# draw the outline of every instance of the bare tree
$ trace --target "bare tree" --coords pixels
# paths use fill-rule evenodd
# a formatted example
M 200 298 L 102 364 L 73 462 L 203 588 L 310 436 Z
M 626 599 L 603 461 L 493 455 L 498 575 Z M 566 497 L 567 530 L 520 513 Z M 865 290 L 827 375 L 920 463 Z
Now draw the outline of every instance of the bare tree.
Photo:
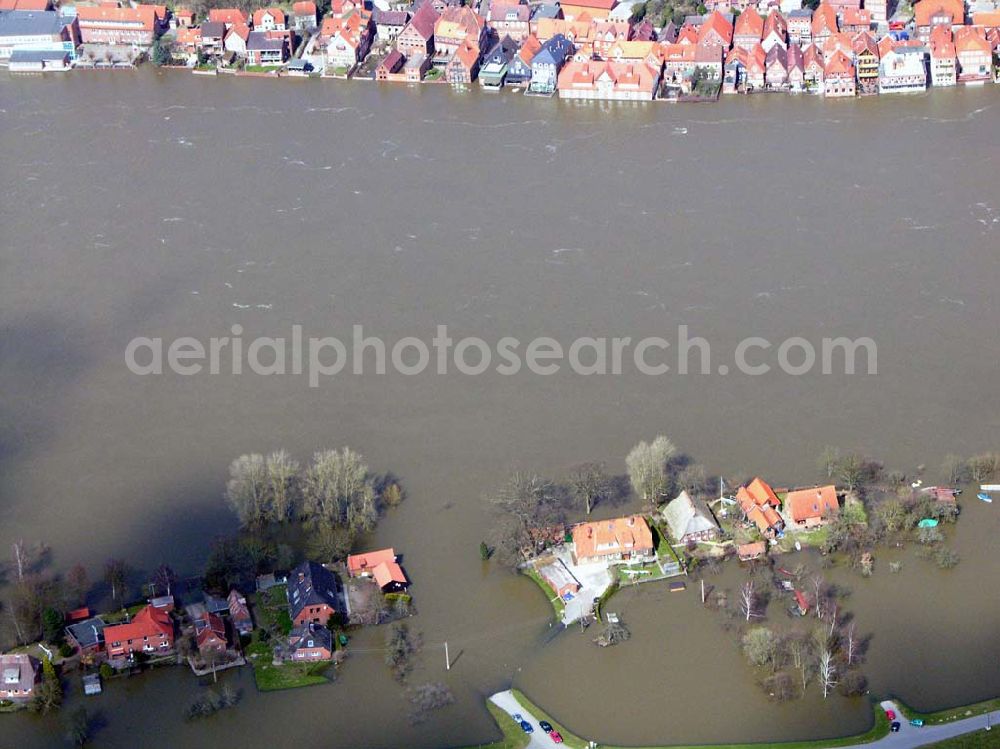
M 375 488 L 363 456 L 346 447 L 340 450 L 330 450 L 316 453 L 306 472 L 302 488 L 302 503 L 304 516 L 311 521 L 340 525 L 346 524 L 354 532 L 370 531 L 374 526 L 378 516 Z
M 751 618 L 759 615 L 756 611 L 757 599 L 755 585 L 753 579 L 748 579 L 740 588 L 739 593 L 740 609 L 745 617 L 745 621 L 749 622 Z
M 668 461 L 676 454 L 676 446 L 666 437 L 660 434 L 650 444 L 642 440 L 631 450 L 626 458 L 628 474 L 634 490 L 642 499 L 655 507 L 667 494 L 669 487 Z
M 569 478 L 570 487 L 574 500 L 585 509 L 587 515 L 591 514 L 592 508 L 609 497 L 611 490 L 611 481 L 604 469 L 603 463 L 584 463 L 574 467 L 571 471 Z
M 845 632 L 844 639 L 845 654 L 848 666 L 853 665 L 855 658 L 857 645 L 856 630 L 856 624 L 852 620 L 848 625 Z
M 829 649 L 824 647 L 820 652 L 819 659 L 819 674 L 823 691 L 824 698 L 826 698 L 837 683 L 835 678 L 836 674 L 836 669 L 833 663 L 832 655 Z
M 169 596 L 172 595 L 172 587 L 175 583 L 177 579 L 176 574 L 170 566 L 164 563 L 158 566 L 154 572 L 153 579 L 155 585 L 165 590 L 165 595 Z
M 15 570 L 18 582 L 23 581 L 28 565 L 28 554 L 24 539 L 19 539 L 12 544 L 12 556 Z
M 262 455 L 258 454 L 241 455 L 231 463 L 229 468 L 230 478 L 227 484 L 225 498 L 235 513 L 241 525 L 245 527 L 258 527 L 264 524 L 269 514 L 266 501 L 268 482 L 267 465 Z
M 269 519 L 274 522 L 284 522 L 291 518 L 295 512 L 299 501 L 300 481 L 300 465 L 284 449 L 271 453 L 266 460 L 267 484 L 267 504 Z
M 825 581 L 821 575 L 815 575 L 810 579 L 814 590 L 814 606 L 817 619 L 821 619 L 823 615 L 823 603 L 822 594 Z
M 104 581 L 111 587 L 113 601 L 117 601 L 124 594 L 126 582 L 130 571 L 129 567 L 123 560 L 115 558 L 109 558 L 105 565 Z
M 81 564 L 77 563 L 67 572 L 67 583 L 76 603 L 81 604 L 86 602 L 87 593 L 89 592 L 89 578 L 85 567 Z
M 499 560 L 505 564 L 515 564 L 533 551 L 535 540 L 539 533 L 561 522 L 563 498 L 558 488 L 549 480 L 534 474 L 515 472 L 499 490 L 485 498 L 504 516 L 494 528 L 492 536 L 499 553 Z

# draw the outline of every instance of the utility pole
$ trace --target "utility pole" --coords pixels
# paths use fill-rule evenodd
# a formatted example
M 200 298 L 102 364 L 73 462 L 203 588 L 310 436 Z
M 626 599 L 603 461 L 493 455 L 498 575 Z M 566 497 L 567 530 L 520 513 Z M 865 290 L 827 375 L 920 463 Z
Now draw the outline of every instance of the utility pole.
M 446 663 L 446 670 L 450 672 L 450 661 L 448 645 L 447 640 L 444 644 L 445 649 Z

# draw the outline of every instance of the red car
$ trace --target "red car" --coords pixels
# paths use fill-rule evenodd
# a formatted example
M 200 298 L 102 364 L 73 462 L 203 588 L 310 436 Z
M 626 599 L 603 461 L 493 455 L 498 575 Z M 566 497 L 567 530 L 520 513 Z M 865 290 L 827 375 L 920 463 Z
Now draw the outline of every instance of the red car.
M 896 715 L 893 709 L 887 709 L 886 712 L 886 716 L 890 722 L 896 720 Z
M 554 743 L 560 744 L 563 743 L 563 739 L 561 735 L 558 731 L 553 731 L 549 733 L 549 735 Z

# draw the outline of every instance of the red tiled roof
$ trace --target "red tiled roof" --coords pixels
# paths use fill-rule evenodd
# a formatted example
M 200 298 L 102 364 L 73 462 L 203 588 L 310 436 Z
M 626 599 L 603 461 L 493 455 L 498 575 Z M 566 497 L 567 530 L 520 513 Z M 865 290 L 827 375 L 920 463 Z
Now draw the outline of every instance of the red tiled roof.
M 242 24 L 248 24 L 250 19 L 249 15 L 244 11 L 234 8 L 219 8 L 209 10 L 208 21 L 222 23 L 229 25 Z
M 397 583 L 405 585 L 408 581 L 400 566 L 394 561 L 390 562 L 383 562 L 376 566 L 373 571 L 373 576 L 377 584 L 382 588 L 391 583 Z M 470 65 L 476 62 L 474 57 Z
M 363 573 L 371 573 L 378 565 L 391 562 L 395 564 L 396 556 L 393 547 L 359 554 L 349 555 L 347 559 L 347 563 L 349 575 L 353 577 Z
M 316 3 L 311 0 L 300 0 L 299 2 L 295 2 L 292 7 L 293 14 L 296 16 L 306 16 L 311 15 L 315 16 L 317 12 L 317 8 Z
M 953 24 L 963 24 L 965 8 L 963 0 L 921 0 L 913 6 L 916 26 L 921 27 L 928 27 L 933 17 L 944 13 L 950 16 Z
M 107 7 L 103 6 L 97 7 L 77 6 L 77 17 L 81 24 L 96 23 L 141 24 L 144 31 L 153 31 L 158 19 L 162 18 L 165 13 L 165 9 L 161 12 L 161 6 L 141 4 L 133 8 Z
M 788 492 L 785 499 L 785 506 L 787 514 L 797 523 L 802 523 L 809 519 L 825 518 L 836 514 L 840 511 L 835 488 L 832 484 L 820 487 L 815 487 Z M 844 53 L 837 51 L 826 65 L 826 75 L 850 76 L 854 75 L 854 67 L 850 59 Z
M 764 29 L 764 21 L 756 10 L 752 6 L 739 15 L 736 20 L 733 33 L 734 36 L 747 37 L 762 38 Z
M 124 642 L 131 640 L 141 639 L 145 636 L 156 636 L 163 635 L 169 638 L 173 636 L 173 628 L 169 614 L 162 610 L 147 606 L 135 614 L 131 622 L 123 624 L 107 626 L 104 630 L 105 641 L 109 643 L 114 642 Z
M 256 10 L 253 15 L 253 24 L 255 28 L 262 24 L 264 16 L 268 15 L 272 16 L 276 24 L 285 26 L 286 22 L 284 11 L 279 8 L 273 7 L 269 7 Z
M 579 524 L 573 528 L 572 536 L 577 559 L 583 558 L 649 551 L 653 550 L 652 534 L 644 518 L 637 515 Z

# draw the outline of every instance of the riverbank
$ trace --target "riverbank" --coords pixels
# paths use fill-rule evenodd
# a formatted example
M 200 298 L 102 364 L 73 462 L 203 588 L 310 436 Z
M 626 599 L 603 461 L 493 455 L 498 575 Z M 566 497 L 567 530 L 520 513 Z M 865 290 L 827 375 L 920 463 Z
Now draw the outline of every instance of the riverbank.
M 628 747 L 600 743 L 601 749 L 831 749 L 875 742 L 890 734 L 890 727 L 884 711 L 877 702 L 872 702 L 873 725 L 869 730 L 857 735 L 828 739 L 785 742 L 763 742 L 704 745 L 691 745 L 669 744 Z M 488 702 L 494 704 L 490 711 L 494 715 L 497 701 L 510 705 L 510 700 L 524 709 L 521 714 L 534 726 L 533 738 L 540 730 L 538 723 L 546 720 L 561 735 L 564 745 L 573 749 L 589 749 L 591 742 L 577 735 L 532 701 L 521 690 L 513 689 L 491 696 Z M 505 712 L 506 720 L 498 724 L 508 745 L 517 746 L 518 737 L 526 737 L 524 731 L 510 717 L 510 712 Z M 526 742 L 520 746 L 529 746 Z

